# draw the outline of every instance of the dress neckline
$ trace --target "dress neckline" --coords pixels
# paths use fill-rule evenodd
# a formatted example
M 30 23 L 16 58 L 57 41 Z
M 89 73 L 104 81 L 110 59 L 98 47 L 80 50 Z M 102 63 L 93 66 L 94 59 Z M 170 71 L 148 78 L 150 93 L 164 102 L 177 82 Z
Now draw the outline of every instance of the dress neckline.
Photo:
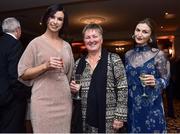
M 150 50 L 152 48 L 150 46 L 146 44 L 147 45 L 136 45 L 134 49 L 136 52 L 145 52 Z
M 52 43 L 48 41 L 46 37 L 42 35 L 41 38 L 42 36 L 43 41 L 47 43 L 47 46 L 54 50 L 54 51 L 59 52 L 57 53 L 63 52 L 64 45 L 64 41 L 63 39 L 60 43 L 59 41 L 59 45 L 61 45 L 60 48 L 56 48 L 54 47 L 49 43 Z

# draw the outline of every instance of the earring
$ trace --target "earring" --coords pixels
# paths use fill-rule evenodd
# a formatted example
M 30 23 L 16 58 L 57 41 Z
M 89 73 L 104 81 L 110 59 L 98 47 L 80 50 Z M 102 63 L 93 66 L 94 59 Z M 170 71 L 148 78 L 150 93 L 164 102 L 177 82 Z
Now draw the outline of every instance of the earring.
M 151 37 L 149 40 L 149 43 L 152 43 L 153 41 Z
M 135 35 L 132 35 L 132 39 L 135 39 Z

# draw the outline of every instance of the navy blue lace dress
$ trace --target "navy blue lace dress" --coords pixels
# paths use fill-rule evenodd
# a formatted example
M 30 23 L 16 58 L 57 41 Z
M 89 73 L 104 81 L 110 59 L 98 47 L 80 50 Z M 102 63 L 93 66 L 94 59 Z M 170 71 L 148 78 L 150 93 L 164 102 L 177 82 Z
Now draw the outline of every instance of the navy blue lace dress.
M 129 89 L 128 90 L 128 132 L 135 133 L 152 133 L 156 132 L 161 133 L 166 132 L 166 124 L 164 111 L 162 97 L 162 90 L 165 89 L 168 83 L 169 77 L 169 70 L 170 70 L 168 62 L 164 55 L 164 53 L 155 48 L 151 48 L 147 45 L 143 45 L 145 46 L 137 46 L 133 49 L 127 52 L 125 56 L 125 65 L 127 76 Z M 140 79 L 139 77 L 141 73 L 144 73 L 154 75 L 155 79 L 156 79 L 156 83 L 155 87 L 150 86 L 146 86 L 143 90 L 143 86 L 141 84 Z M 143 96 L 143 94 L 144 90 L 147 95 L 148 96 Z

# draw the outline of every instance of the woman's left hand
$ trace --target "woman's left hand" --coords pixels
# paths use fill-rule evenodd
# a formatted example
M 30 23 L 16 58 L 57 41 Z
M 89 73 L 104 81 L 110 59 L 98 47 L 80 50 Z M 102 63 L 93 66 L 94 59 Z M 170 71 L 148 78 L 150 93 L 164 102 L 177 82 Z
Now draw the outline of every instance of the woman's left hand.
M 124 122 L 122 121 L 120 121 L 116 119 L 113 121 L 113 127 L 116 131 L 124 126 Z

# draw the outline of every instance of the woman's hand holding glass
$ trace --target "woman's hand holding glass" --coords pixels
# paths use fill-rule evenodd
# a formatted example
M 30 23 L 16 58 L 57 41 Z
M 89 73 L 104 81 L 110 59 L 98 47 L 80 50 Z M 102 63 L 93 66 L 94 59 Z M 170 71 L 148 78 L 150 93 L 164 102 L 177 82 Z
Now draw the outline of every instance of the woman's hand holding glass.
M 70 84 L 70 88 L 72 93 L 75 94 L 78 92 L 79 92 L 80 86 L 80 84 L 76 84 L 75 80 L 72 80 Z
M 61 75 L 63 72 L 64 71 L 63 66 L 63 62 L 62 58 L 58 57 L 50 57 L 49 61 L 46 63 L 46 66 L 47 70 L 54 70 L 57 75 L 57 80 L 60 80 L 61 79 Z
M 141 73 L 139 78 L 140 78 L 142 86 L 143 86 L 143 92 L 142 96 L 144 97 L 148 97 L 148 95 L 146 93 L 146 86 L 155 86 L 155 80 L 154 75 L 144 74 L 146 73 Z
M 78 100 L 82 99 L 81 98 L 79 94 L 79 91 L 81 87 L 81 75 L 79 74 L 75 74 L 75 76 L 73 76 L 73 78 L 70 84 L 70 88 L 73 95 L 74 93 L 73 99 Z
M 146 86 L 155 86 L 156 82 L 154 75 L 146 74 L 141 75 L 143 74 L 140 75 L 140 80 L 141 80 L 143 85 Z
M 46 63 L 47 68 L 48 70 L 59 69 L 63 69 L 63 63 L 62 58 L 58 57 L 50 57 L 49 61 Z

